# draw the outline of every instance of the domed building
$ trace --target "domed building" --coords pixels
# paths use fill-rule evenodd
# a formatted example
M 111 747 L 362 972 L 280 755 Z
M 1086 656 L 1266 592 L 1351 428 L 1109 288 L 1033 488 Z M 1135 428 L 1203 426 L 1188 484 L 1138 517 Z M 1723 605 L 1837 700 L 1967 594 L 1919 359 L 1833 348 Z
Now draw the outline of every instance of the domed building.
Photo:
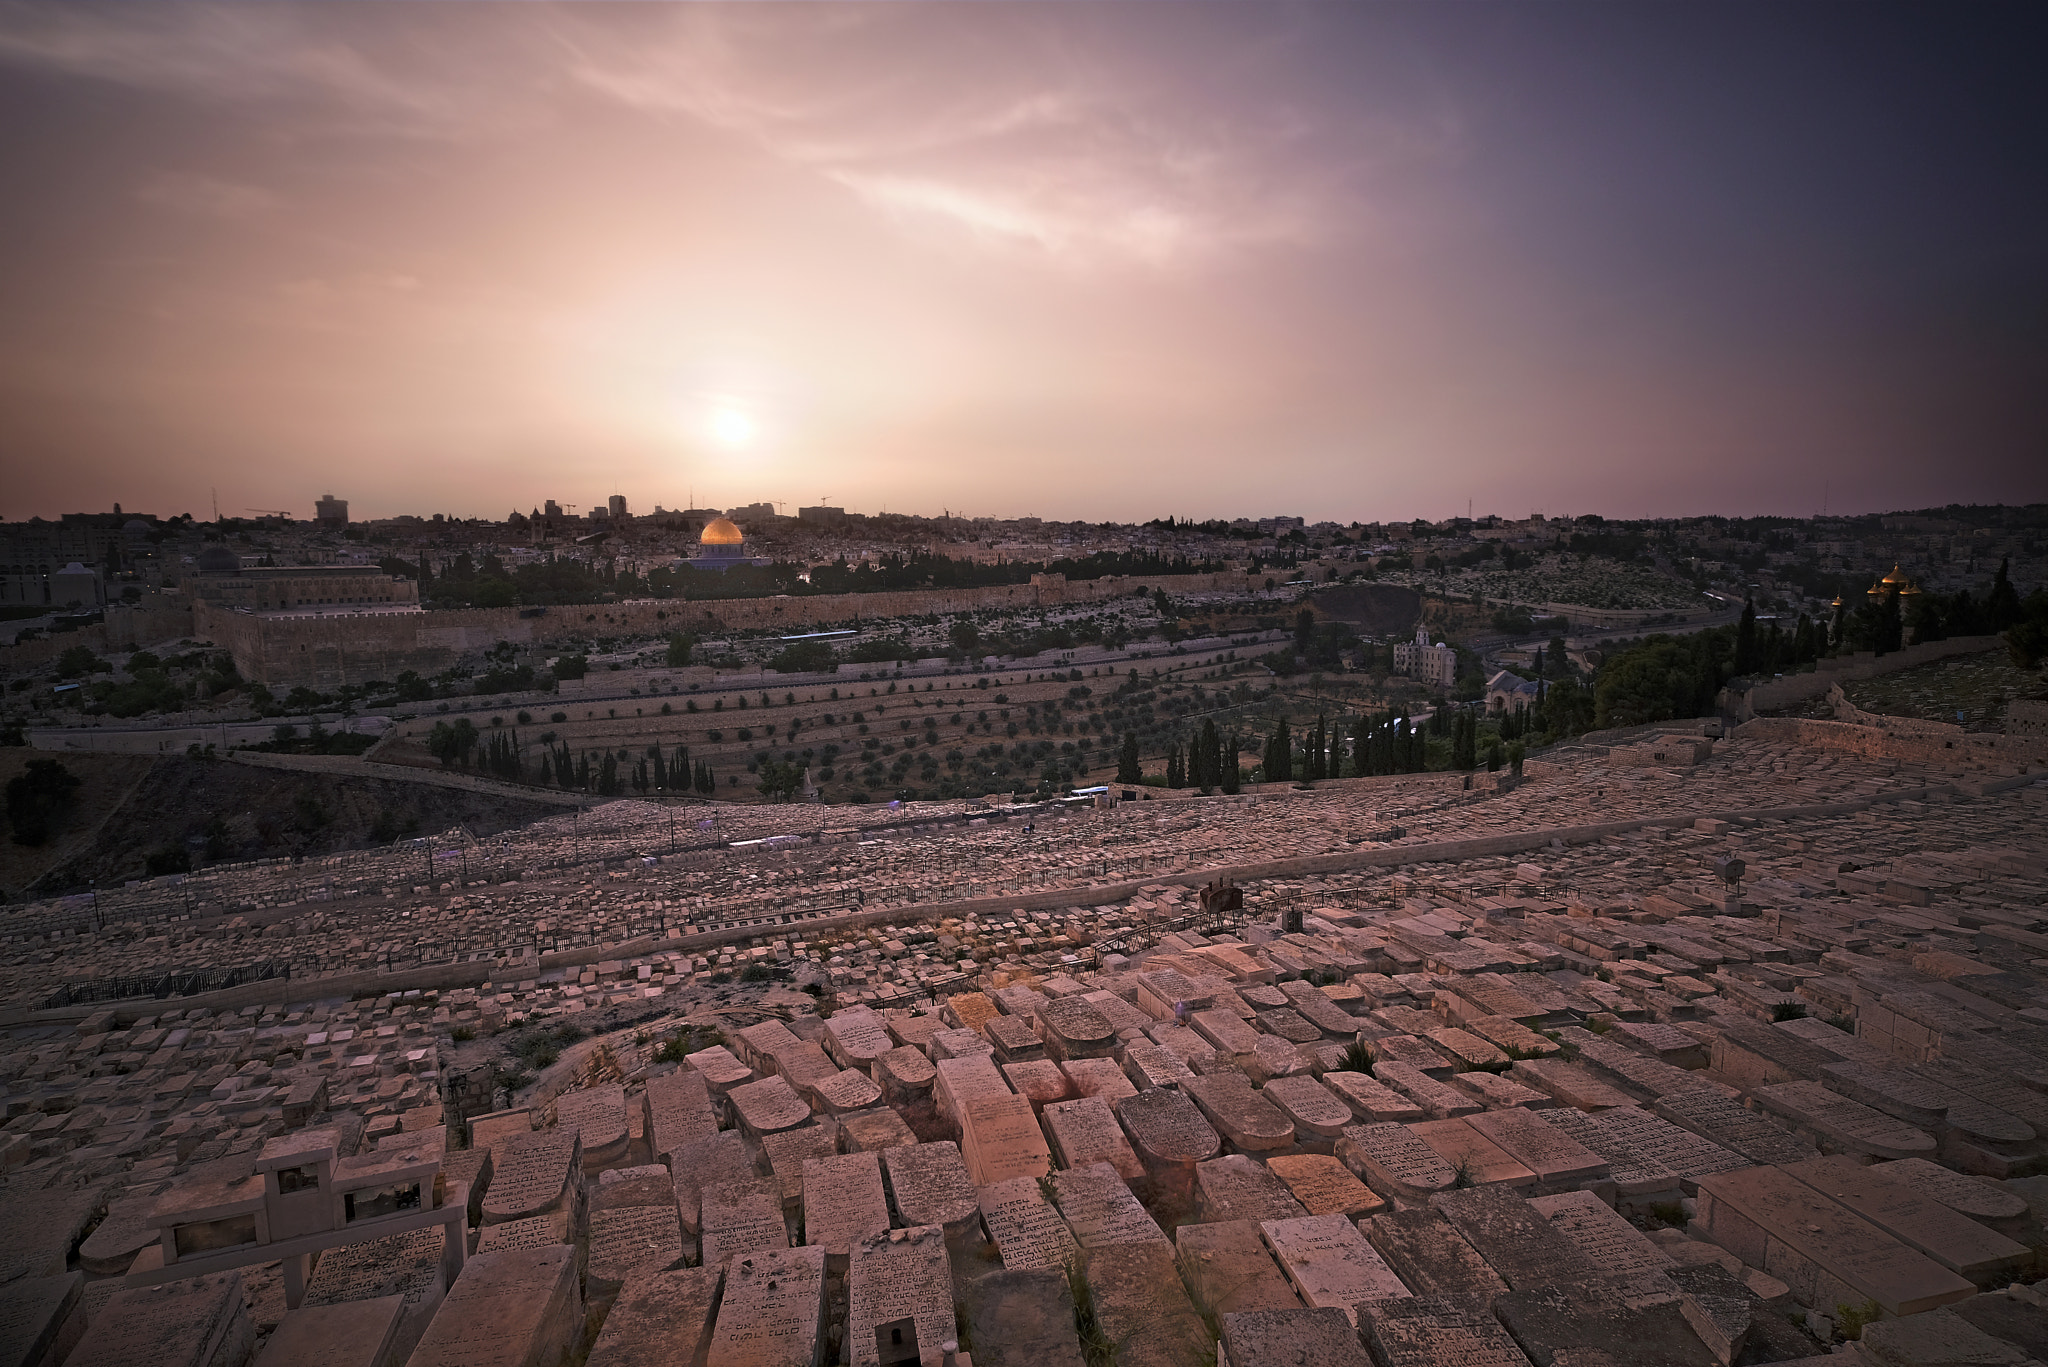
M 696 570 L 721 573 L 738 566 L 764 566 L 771 563 L 768 558 L 749 556 L 742 530 L 729 517 L 719 516 L 707 523 L 700 535 L 698 550 L 681 564 Z

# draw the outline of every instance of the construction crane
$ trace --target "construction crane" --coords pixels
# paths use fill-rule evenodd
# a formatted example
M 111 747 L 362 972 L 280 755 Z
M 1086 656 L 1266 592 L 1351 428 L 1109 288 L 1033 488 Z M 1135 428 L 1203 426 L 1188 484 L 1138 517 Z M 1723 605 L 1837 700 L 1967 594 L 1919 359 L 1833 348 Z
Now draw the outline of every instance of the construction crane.
M 290 510 L 259 509 L 254 508 L 244 508 L 247 511 L 269 516 L 289 519 L 293 516 Z

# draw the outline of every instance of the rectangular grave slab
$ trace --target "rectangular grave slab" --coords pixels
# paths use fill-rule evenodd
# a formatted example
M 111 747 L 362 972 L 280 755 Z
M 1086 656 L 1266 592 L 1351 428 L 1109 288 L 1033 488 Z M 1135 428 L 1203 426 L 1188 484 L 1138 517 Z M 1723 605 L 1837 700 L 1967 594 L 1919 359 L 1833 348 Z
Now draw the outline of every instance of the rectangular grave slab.
M 1790 1120 L 1798 1129 L 1818 1136 L 1835 1150 L 1882 1159 L 1933 1156 L 1935 1139 L 1926 1132 L 1833 1091 L 1818 1082 L 1800 1081 L 1753 1088 L 1751 1093 L 1766 1110 Z
M 1536 1175 L 1471 1125 L 1468 1117 L 1451 1120 L 1422 1122 L 1410 1127 L 1416 1136 L 1437 1152 L 1455 1173 L 1463 1171 L 1469 1184 L 1476 1186 L 1499 1185 L 1518 1188 L 1534 1188 Z
M 82 1367 L 212 1367 L 216 1363 L 240 1365 L 250 1360 L 256 1332 L 245 1311 L 241 1273 L 223 1272 L 146 1287 L 117 1290 L 95 1316 L 66 1361 Z
M 1671 1257 L 1620 1214 L 1593 1193 L 1582 1190 L 1528 1198 L 1528 1206 L 1584 1254 L 1593 1266 L 1606 1273 L 1633 1281 L 1653 1276 L 1675 1266 Z
M 1242 1220 L 1181 1225 L 1174 1232 L 1178 1269 L 1193 1299 L 1215 1315 L 1261 1309 L 1300 1309 L 1301 1302 L 1270 1252 L 1257 1221 Z
M 1046 1198 L 1036 1178 L 1020 1177 L 980 1187 L 977 1196 L 982 1219 L 1005 1267 L 1013 1270 L 1066 1268 L 1080 1248 L 1064 1218 Z
M 1785 1282 L 1803 1305 L 1828 1306 L 1876 1301 L 1889 1315 L 1912 1314 L 1967 1297 L 1976 1290 L 1970 1283 L 1778 1167 L 1760 1166 L 1700 1178 L 1699 1222 L 1712 1240 L 1747 1263 Z
M 734 1258 L 725 1269 L 723 1294 L 707 1358 L 707 1367 L 819 1367 L 822 1362 L 827 1253 L 823 1247 L 807 1246 Z
M 1295 1127 L 1285 1114 L 1251 1085 L 1248 1078 L 1234 1070 L 1199 1077 L 1183 1085 L 1182 1092 L 1195 1102 L 1211 1125 L 1239 1151 L 1260 1151 L 1287 1148 L 1295 1142 Z
M 1123 1072 L 1139 1092 L 1154 1088 L 1177 1088 L 1196 1076 L 1179 1056 L 1156 1044 L 1146 1041 L 1128 1041 L 1123 1045 L 1121 1056 Z
M 975 1367 L 1085 1367 L 1074 1325 L 1074 1303 L 1064 1271 L 1051 1268 L 1019 1269 L 1008 1268 L 979 1277 L 969 1288 L 966 1296 Z
M 571 1128 L 515 1134 L 495 1147 L 493 1183 L 483 1202 L 483 1216 L 487 1225 L 565 1210 L 580 1193 L 580 1179 L 583 1172 L 580 1134 Z
M 1371 1360 L 1360 1343 L 1354 1322 L 1341 1311 L 1333 1308 L 1305 1308 L 1297 1310 L 1260 1310 L 1229 1314 L 1222 1317 L 1223 1347 L 1231 1367 L 1370 1367 Z
M 800 1213 L 802 1205 L 804 1164 L 811 1159 L 832 1156 L 838 1152 L 836 1131 L 817 1126 L 807 1126 L 765 1137 L 762 1144 L 762 1152 L 769 1165 L 772 1176 L 780 1183 L 785 1210 L 794 1215 Z M 750 1163 L 744 1171 L 733 1171 L 727 1181 L 754 1174 Z
M 1334 1140 L 1348 1124 L 1354 1123 L 1353 1109 L 1310 1074 L 1271 1078 L 1259 1092 L 1290 1121 L 1299 1135 Z
M 739 1123 L 748 1136 L 758 1141 L 767 1136 L 810 1124 L 812 1110 L 783 1077 L 770 1076 L 732 1089 L 728 1095 Z
M 1430 1200 L 1514 1291 L 1561 1283 L 1596 1283 L 1603 1279 L 1603 1269 L 1519 1195 L 1498 1186 L 1441 1192 Z
M 701 1193 L 704 1186 L 714 1183 L 747 1179 L 756 1175 L 755 1164 L 739 1131 L 722 1131 L 702 1139 L 686 1143 L 673 1157 L 673 1179 L 679 1220 L 685 1235 L 696 1235 L 701 1229 Z M 785 1201 L 793 1206 L 801 1194 L 799 1162 L 794 1179 L 796 1195 L 790 1196 L 785 1183 Z
M 1982 1287 L 2007 1280 L 2030 1257 L 2028 1248 L 1947 1207 L 1909 1182 L 1882 1168 L 1864 1166 L 1848 1155 L 1835 1155 L 1784 1166 L 1783 1170 L 1915 1249 Z
M 1528 1367 L 1528 1360 L 1513 1339 L 1490 1313 L 1444 1297 L 1411 1296 L 1370 1301 L 1360 1305 L 1359 1328 L 1380 1367 Z
M 1415 1294 L 1446 1298 L 1484 1313 L 1508 1289 L 1505 1282 L 1441 1212 L 1428 1205 L 1376 1215 L 1361 1226 L 1369 1241 Z
M 1114 1167 L 1104 1162 L 1051 1174 L 1055 1202 L 1079 1244 L 1085 1249 L 1136 1243 L 1167 1243 L 1165 1235 Z
M 1038 1027 L 1048 1057 L 1058 1061 L 1108 1057 L 1116 1044 L 1116 1027 L 1091 1003 L 1079 995 L 1043 999 L 1038 1006 Z
M 1116 1119 L 1107 1101 L 1095 1096 L 1047 1105 L 1042 1119 L 1055 1159 L 1062 1168 L 1073 1168 L 1101 1162 L 1111 1163 L 1127 1182 L 1142 1180 L 1146 1171 Z
M 1575 1138 L 1609 1159 L 1619 1173 L 1624 1158 L 1639 1169 L 1665 1169 L 1675 1173 L 1686 1194 L 1695 1193 L 1697 1178 L 1710 1172 L 1733 1170 L 1750 1165 L 1748 1159 L 1698 1134 L 1632 1105 L 1585 1116 L 1584 1130 L 1568 1128 Z M 1543 1113 L 1546 1122 L 1557 1123 L 1558 1113 Z
M 564 1092 L 554 1103 L 558 1128 L 577 1130 L 580 1137 L 585 1171 L 594 1173 L 624 1157 L 630 1140 L 625 1089 L 621 1083 Z
M 1547 1094 L 1567 1106 L 1590 1113 L 1632 1104 L 1632 1097 L 1602 1082 L 1581 1065 L 1553 1058 L 1519 1060 L 1511 1066 L 1509 1076 Z
M 1080 1097 L 1098 1097 L 1106 1101 L 1135 1094 L 1137 1089 L 1125 1075 L 1116 1061 L 1106 1056 L 1065 1060 L 1060 1065 L 1074 1095 Z
M 1693 1132 L 1755 1164 L 1790 1163 L 1818 1156 L 1816 1148 L 1769 1118 L 1752 1111 L 1719 1091 L 1703 1089 L 1662 1095 L 1650 1103 L 1649 1109 L 1657 1116 Z
M 1537 1113 L 1521 1109 L 1485 1112 L 1465 1118 L 1464 1122 L 1535 1174 L 1539 1185 L 1553 1189 L 1607 1179 L 1612 1174 L 1606 1160 L 1556 1127 L 1545 1123 Z
M 665 1165 L 658 1163 L 627 1168 L 608 1169 L 600 1173 L 590 1203 L 593 1210 L 616 1209 L 630 1206 L 659 1205 L 675 1209 L 674 1184 Z
M 840 1147 L 846 1151 L 880 1152 L 888 1148 L 913 1145 L 919 1142 L 915 1134 L 897 1111 L 885 1105 L 881 1105 L 839 1116 Z
M 255 1367 L 381 1367 L 391 1359 L 403 1311 L 403 1298 L 394 1296 L 328 1306 L 306 1307 L 287 1312 L 270 1336 Z
M 408 1362 L 408 1367 L 527 1367 L 565 1357 L 573 1349 L 582 1329 L 583 1305 L 576 1274 L 576 1250 L 563 1244 L 550 1247 L 481 1254 L 470 1257 Z
M 74 1272 L 57 1277 L 25 1278 L 0 1287 L 0 1362 L 12 1367 L 35 1367 L 60 1360 L 59 1347 L 70 1347 L 64 1341 L 78 1332 L 72 1321 L 81 1307 L 84 1275 Z
M 730 1050 L 721 1044 L 696 1050 L 685 1057 L 685 1064 L 689 1070 L 702 1076 L 713 1097 L 724 1097 L 735 1087 L 753 1079 L 753 1071 Z
M 854 1243 L 871 1234 L 890 1229 L 890 1219 L 878 1154 L 864 1152 L 806 1160 L 803 1168 L 805 1244 L 824 1248 L 835 1260 L 848 1256 Z
M 1340 1309 L 1355 1326 L 1361 1301 L 1409 1295 L 1408 1289 L 1363 1236 L 1352 1221 L 1339 1213 L 1261 1222 L 1262 1234 L 1301 1298 L 1308 1306 Z
M 1903 1182 L 1921 1194 L 2004 1233 L 2011 1234 L 2022 1228 L 2028 1212 L 2027 1202 L 2005 1186 L 1964 1175 L 1924 1159 L 1905 1159 L 1873 1165 L 1872 1171 L 1885 1173 Z
M 881 1367 L 882 1360 L 876 1329 L 907 1319 L 913 1322 L 919 1367 L 943 1367 L 946 1356 L 941 1347 L 956 1335 L 952 1276 L 944 1231 L 936 1226 L 920 1226 L 870 1235 L 856 1243 L 850 1256 L 848 1279 L 847 1343 L 852 1367 Z
M 1424 1201 L 1431 1193 L 1450 1188 L 1456 1180 L 1456 1169 L 1418 1135 L 1412 1126 L 1391 1122 L 1347 1127 L 1336 1144 L 1335 1156 L 1375 1191 L 1389 1199 Z
M 1483 1109 L 1482 1104 L 1472 1096 L 1407 1063 L 1384 1060 L 1375 1065 L 1375 1076 L 1381 1082 L 1408 1097 L 1434 1119 L 1450 1119 L 1475 1113 Z
M 980 1209 L 971 1175 L 952 1140 L 886 1149 L 881 1155 L 891 1202 L 902 1226 L 939 1225 L 956 1241 L 978 1225 Z
M 1255 1220 L 1259 1221 L 1293 1219 L 1308 1214 L 1274 1172 L 1256 1159 L 1244 1154 L 1228 1154 L 1196 1165 L 1195 1206 L 1199 1218 L 1205 1221 Z
M 65 1272 L 68 1254 L 104 1202 L 100 1189 L 68 1190 L 8 1191 L 0 1206 L 0 1285 L 22 1277 L 60 1276 Z
M 707 1184 L 701 1190 L 701 1266 L 720 1272 L 731 1259 L 756 1253 L 777 1252 L 788 1247 L 788 1234 L 779 1182 L 772 1178 L 741 1178 Z
M 1325 1087 L 1349 1105 L 1356 1119 L 1368 1122 L 1409 1122 L 1426 1118 L 1427 1112 L 1411 1099 L 1384 1085 L 1367 1073 L 1344 1070 L 1333 1070 L 1323 1073 L 1321 1080 Z
M 586 1288 L 593 1297 L 609 1297 L 635 1272 L 665 1270 L 680 1263 L 684 1253 L 679 1222 L 674 1204 L 654 1206 L 635 1206 L 595 1212 L 590 1218 L 589 1247 L 586 1268 Z
M 1719 1367 L 1716 1359 L 1686 1322 L 1677 1297 L 1648 1306 L 1636 1306 L 1616 1297 L 1587 1296 L 1581 1286 L 1553 1286 L 1507 1293 L 1496 1300 L 1493 1313 L 1535 1367 Z
M 1387 1202 L 1363 1183 L 1334 1156 L 1318 1154 L 1274 1155 L 1267 1157 L 1266 1164 L 1311 1215 L 1342 1214 L 1354 1219 L 1386 1209 Z
M 1203 1351 L 1214 1349 L 1214 1339 L 1205 1340 L 1205 1329 L 1176 1272 L 1173 1246 L 1163 1241 L 1116 1245 L 1086 1250 L 1082 1255 L 1097 1331 L 1105 1342 L 1116 1346 L 1116 1367 L 1179 1367 L 1202 1360 Z
M 836 1011 L 825 1021 L 826 1033 L 824 1045 L 829 1055 L 843 1068 L 867 1070 L 881 1056 L 897 1046 L 890 1034 L 884 1018 L 870 1008 L 855 1006 Z
M 989 1054 L 975 1054 L 963 1058 L 941 1059 L 935 1062 L 936 1078 L 934 1093 L 939 1113 L 959 1126 L 967 1103 L 978 1098 L 1008 1096 L 1012 1092 Z
M 1041 1177 L 1051 1170 L 1050 1149 L 1029 1100 L 1007 1092 L 1003 1095 L 978 1097 L 966 1103 L 961 1119 L 961 1152 L 978 1187 L 1020 1176 Z
M 708 1349 L 722 1273 L 713 1267 L 638 1273 L 628 1279 L 611 1306 L 585 1367 L 699 1367 Z

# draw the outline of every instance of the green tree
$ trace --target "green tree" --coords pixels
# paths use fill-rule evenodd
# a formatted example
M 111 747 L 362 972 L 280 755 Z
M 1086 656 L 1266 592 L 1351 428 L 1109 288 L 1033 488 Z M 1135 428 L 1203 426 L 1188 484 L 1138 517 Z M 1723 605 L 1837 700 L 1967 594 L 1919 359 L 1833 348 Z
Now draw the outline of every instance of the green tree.
M 2009 576 L 2009 556 L 2003 559 L 1995 576 L 1985 607 L 1985 613 L 1990 629 L 1994 632 L 2002 631 L 2020 621 L 2025 614 L 2020 597 Z
M 1170 789 L 1179 789 L 1187 786 L 1186 776 L 1181 744 L 1177 741 L 1170 744 L 1166 759 L 1165 786 Z
M 1282 716 L 1277 721 L 1268 739 L 1264 757 L 1264 779 L 1268 782 L 1292 782 L 1293 774 L 1292 742 L 1286 717 Z
M 1739 676 L 1746 676 L 1755 672 L 1758 664 L 1757 651 L 1757 621 L 1753 601 L 1746 597 L 1736 636 L 1734 659 L 1734 673 Z
M 1138 741 L 1135 732 L 1126 731 L 1123 735 L 1119 750 L 1116 780 L 1119 784 L 1135 785 L 1142 782 L 1142 772 Z
M 47 842 L 57 825 L 76 800 L 82 782 L 58 760 L 38 759 L 29 761 L 22 773 L 9 780 L 5 789 L 7 815 L 12 828 L 12 842 L 26 846 L 39 846 Z
M 1195 744 L 1194 782 L 1205 794 L 1222 782 L 1223 761 L 1221 739 L 1212 719 L 1205 718 Z
M 1239 763 L 1241 741 L 1237 732 L 1233 731 L 1228 738 L 1225 750 L 1220 757 L 1221 769 L 1219 780 L 1222 792 L 1227 795 L 1237 794 L 1241 789 L 1241 771 Z
M 684 633 L 677 633 L 669 637 L 666 650 L 666 664 L 673 668 L 687 667 L 691 662 L 691 656 L 694 644 L 694 637 Z

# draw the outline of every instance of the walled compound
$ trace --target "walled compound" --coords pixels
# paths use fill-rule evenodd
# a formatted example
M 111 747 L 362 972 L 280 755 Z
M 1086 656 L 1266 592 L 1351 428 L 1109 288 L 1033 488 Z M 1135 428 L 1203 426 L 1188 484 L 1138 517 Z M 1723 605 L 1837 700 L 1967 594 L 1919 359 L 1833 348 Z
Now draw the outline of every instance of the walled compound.
M 1430 774 L 1168 803 L 745 808 L 716 818 L 621 800 L 479 843 L 460 833 L 302 864 L 249 865 L 6 910 L 0 1013 L 0 1363 L 475 1364 L 1438 1364 L 2027 1362 L 2048 1353 L 2048 1310 L 2034 1288 L 2048 1235 L 2048 783 L 2030 753 L 1911 749 L 1754 722 L 1723 741 L 1557 752 L 1525 781 Z

